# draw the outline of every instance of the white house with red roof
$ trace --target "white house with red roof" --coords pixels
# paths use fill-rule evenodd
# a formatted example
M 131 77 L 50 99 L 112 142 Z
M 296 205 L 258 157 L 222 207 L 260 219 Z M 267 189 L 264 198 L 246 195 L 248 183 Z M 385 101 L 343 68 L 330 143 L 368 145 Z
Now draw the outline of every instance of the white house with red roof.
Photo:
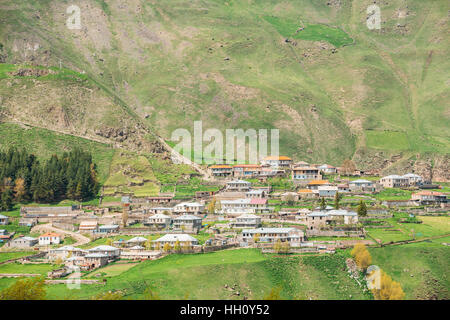
M 61 235 L 60 235 L 56 233 L 48 232 L 50 233 L 47 233 L 40 235 L 38 239 L 39 243 L 39 245 L 47 245 L 60 244 L 61 240 Z

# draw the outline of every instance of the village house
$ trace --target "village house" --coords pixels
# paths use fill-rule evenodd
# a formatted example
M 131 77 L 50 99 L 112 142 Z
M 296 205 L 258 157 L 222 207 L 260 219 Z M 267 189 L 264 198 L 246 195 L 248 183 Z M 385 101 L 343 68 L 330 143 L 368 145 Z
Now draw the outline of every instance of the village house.
M 331 183 L 327 180 L 313 180 L 307 183 L 307 188 L 311 190 L 318 190 L 319 186 L 331 186 Z
M 110 256 L 100 253 L 90 253 L 84 256 L 84 263 L 83 265 L 84 269 L 90 270 L 93 269 L 102 267 L 106 265 L 107 265 L 110 260 Z
M 350 181 L 348 185 L 351 192 L 372 192 L 376 191 L 376 186 L 374 182 L 372 181 L 367 180 L 363 179 L 356 179 L 358 180 Z
M 104 234 L 117 233 L 119 230 L 119 225 L 113 224 L 109 224 L 105 225 L 102 225 L 98 227 L 98 229 L 97 233 Z
M 227 191 L 244 192 L 248 192 L 251 188 L 251 183 L 247 181 L 241 180 L 234 180 L 228 182 L 226 187 Z
M 154 204 L 166 204 L 172 202 L 174 196 L 171 192 L 166 194 L 161 194 L 157 196 L 149 197 L 139 197 L 141 198 L 133 197 L 134 198 L 128 197 L 122 197 L 123 201 L 122 202 L 123 205 L 131 205 L 131 204 L 135 206 L 139 205 L 142 206 L 149 204 L 153 205 Z
M 294 163 L 294 165 L 292 166 L 297 167 L 309 167 L 311 166 L 308 162 L 302 161 L 301 161 Z
M 23 236 L 9 241 L 5 246 L 7 247 L 22 248 L 30 248 L 37 244 L 39 239 L 27 236 Z
M 156 196 L 154 197 L 146 197 L 145 199 L 145 203 L 157 204 L 168 203 L 172 202 L 173 198 L 173 196 Z
M 297 193 L 298 194 L 300 199 L 309 199 L 314 198 L 318 195 L 315 193 L 313 193 L 313 191 L 309 189 L 299 189 Z
M 151 216 L 146 220 L 144 221 L 144 225 L 154 227 L 154 228 L 159 230 L 169 228 L 172 222 L 172 218 L 171 217 L 161 213 L 157 213 L 157 214 Z
M 390 175 L 384 177 L 380 179 L 380 184 L 385 188 L 401 188 L 408 187 L 409 185 L 409 179 L 402 176 L 396 175 Z
M 38 239 L 39 243 L 39 245 L 48 245 L 59 244 L 61 241 L 61 237 L 59 234 L 50 232 L 48 233 L 47 233 L 40 235 Z
M 286 170 L 272 167 L 269 167 L 263 166 L 259 174 L 258 178 L 262 179 L 266 179 L 272 177 L 281 177 L 286 175 Z
M 324 164 L 317 167 L 319 170 L 325 174 L 336 174 L 337 172 L 337 171 L 336 167 L 326 164 Z
M 318 186 L 317 192 L 319 197 L 334 197 L 338 191 L 338 187 L 336 186 Z
M 319 229 L 334 222 L 341 222 L 344 224 L 356 224 L 358 221 L 358 216 L 356 212 L 344 210 L 336 210 L 332 209 L 334 210 L 314 211 L 306 215 L 306 225 L 309 230 L 314 230 Z
M 410 173 L 403 175 L 403 178 L 406 178 L 408 181 L 408 185 L 411 186 L 417 186 L 422 185 L 424 181 L 422 176 L 413 173 Z
M 338 189 L 338 192 L 341 193 L 346 193 L 350 192 L 350 188 L 348 184 L 346 183 L 342 183 L 337 185 Z
M 290 157 L 284 156 L 268 156 L 262 159 L 261 164 L 264 165 L 268 165 L 274 168 L 290 168 L 291 164 L 292 164 L 292 160 Z
M 19 226 L 31 227 L 35 226 L 38 222 L 38 219 L 36 218 L 21 218 L 19 221 Z
M 13 237 L 15 233 L 14 232 L 10 233 L 8 231 L 4 229 L 0 229 L 0 243 L 4 243 L 8 241 Z
M 0 213 L 0 225 L 8 225 L 9 223 L 9 217 L 4 215 L 1 215 Z
M 218 213 L 225 214 L 233 214 L 254 213 L 265 213 L 270 212 L 270 208 L 266 205 L 268 204 L 267 199 L 253 198 L 244 198 L 246 199 L 226 200 L 221 200 L 221 209 Z
M 283 242 L 289 242 L 293 246 L 299 246 L 300 242 L 304 241 L 304 231 L 294 228 L 257 228 L 255 229 L 246 229 L 242 231 L 242 239 L 244 243 L 248 243 L 254 241 L 255 238 L 259 238 L 259 242 L 265 242 L 274 243 L 279 240 Z
M 149 240 L 141 236 L 137 236 L 139 237 L 134 237 L 126 241 L 127 246 L 130 247 L 142 246 Z
M 306 208 L 302 208 L 298 210 L 298 214 L 296 218 L 297 220 L 306 221 L 306 218 L 307 214 L 311 213 L 312 211 L 310 209 Z
M 229 177 L 233 175 L 233 168 L 229 165 L 221 164 L 217 164 L 219 165 L 213 165 L 209 167 L 210 174 L 214 177 L 217 178 L 225 178 Z
M 232 228 L 257 228 L 261 227 L 262 223 L 261 222 L 261 217 L 253 214 L 245 214 L 238 216 L 235 221 L 235 222 L 231 223 Z
M 106 245 L 102 245 L 95 247 L 88 250 L 89 254 L 101 254 L 105 255 L 111 260 L 118 258 L 120 255 L 120 249 L 112 246 Z
M 167 215 L 168 214 L 172 214 L 174 210 L 174 208 L 172 207 L 153 207 L 151 208 L 147 208 L 146 211 L 149 214 L 163 214 Z
M 296 182 L 302 182 L 306 183 L 312 180 L 320 180 L 322 179 L 322 175 L 320 173 L 319 169 L 312 167 L 296 167 L 292 169 L 292 179 Z
M 215 192 L 213 191 L 196 191 L 195 194 L 195 199 L 202 199 L 209 198 L 213 196 L 214 196 Z
M 412 194 L 411 196 L 411 200 L 417 202 L 422 205 L 438 204 L 443 203 L 447 203 L 447 197 L 444 193 L 433 191 L 424 191 L 426 190 Z
M 161 255 L 161 251 L 157 251 L 139 250 L 130 250 L 133 248 L 129 248 L 131 249 L 127 251 L 122 251 L 120 257 L 121 259 L 138 260 L 154 260 L 160 257 Z
M 94 220 L 87 220 L 85 221 L 81 221 L 79 226 L 79 230 L 81 233 L 85 232 L 86 233 L 92 233 L 98 230 L 98 221 Z
M 248 198 L 266 198 L 267 196 L 267 192 L 263 189 L 253 189 L 245 193 L 245 197 Z
M 258 177 L 260 174 L 262 170 L 262 166 L 261 165 L 251 164 L 240 164 L 238 165 L 233 165 L 232 169 L 234 178 L 251 178 Z
M 240 198 L 242 199 L 228 200 L 221 200 L 220 205 L 221 209 L 219 211 L 220 214 L 238 214 L 249 213 L 253 211 L 249 208 L 249 204 L 251 199 L 244 199 Z
M 176 229 L 185 231 L 198 232 L 202 225 L 202 218 L 196 216 L 190 215 L 183 215 L 173 219 L 173 227 Z
M 75 247 L 69 245 L 58 248 L 52 249 L 49 250 L 47 255 L 50 260 L 55 260 L 59 258 L 60 258 L 64 260 L 70 257 L 82 257 L 88 253 L 88 251 Z
M 88 255 L 87 250 L 86 253 L 84 255 L 80 256 L 71 256 L 65 259 L 64 262 L 65 266 L 70 268 L 73 267 L 78 266 L 82 267 L 85 262 L 85 258 L 84 257 L 87 253 Z
M 205 205 L 197 202 L 182 202 L 184 203 L 177 204 L 174 208 L 174 213 L 177 214 L 201 214 L 205 212 Z
M 158 244 L 161 249 L 163 248 L 165 244 L 169 244 L 172 248 L 177 242 L 182 246 L 191 246 L 198 245 L 198 240 L 195 238 L 187 234 L 167 234 L 157 239 L 152 241 L 154 244 L 154 246 L 158 246 Z

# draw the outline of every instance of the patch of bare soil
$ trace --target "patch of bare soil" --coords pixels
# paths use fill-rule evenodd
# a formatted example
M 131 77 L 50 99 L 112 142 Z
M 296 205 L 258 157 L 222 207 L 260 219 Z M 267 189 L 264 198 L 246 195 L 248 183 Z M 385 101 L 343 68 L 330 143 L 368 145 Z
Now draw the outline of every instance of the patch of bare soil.
M 37 77 L 44 76 L 48 75 L 50 73 L 54 73 L 54 72 L 44 69 L 34 69 L 29 68 L 25 69 L 20 69 L 14 72 L 7 73 L 10 74 L 8 75 L 15 76 L 24 77 L 29 76 L 33 76 Z
M 259 90 L 257 89 L 234 84 L 225 79 L 220 73 L 210 73 L 208 74 L 201 74 L 200 77 L 204 80 L 211 79 L 218 83 L 224 90 L 227 96 L 228 96 L 233 100 L 240 100 L 253 99 L 257 98 L 259 94 Z
M 308 144 L 311 143 L 311 139 L 308 133 L 303 116 L 296 110 L 290 106 L 285 104 L 280 104 L 282 105 L 277 108 L 282 112 L 287 115 L 292 119 L 288 120 L 280 120 L 275 123 L 275 126 L 280 129 L 285 129 L 297 133 L 305 139 L 301 142 L 303 143 L 307 142 Z

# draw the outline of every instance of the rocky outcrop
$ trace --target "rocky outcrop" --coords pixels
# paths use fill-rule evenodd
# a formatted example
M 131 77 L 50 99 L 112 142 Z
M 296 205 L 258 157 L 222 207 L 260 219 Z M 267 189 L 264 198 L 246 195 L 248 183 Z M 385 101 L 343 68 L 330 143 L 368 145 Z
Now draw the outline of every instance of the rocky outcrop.
M 353 159 L 358 168 L 365 170 L 373 170 L 380 171 L 382 175 L 395 174 L 404 174 L 412 172 L 423 176 L 425 180 L 431 181 L 446 182 L 450 182 L 450 154 L 443 155 L 437 154 L 419 154 L 413 155 L 410 153 L 401 152 L 397 153 L 389 153 L 385 151 L 376 151 L 364 149 L 359 149 L 355 154 Z

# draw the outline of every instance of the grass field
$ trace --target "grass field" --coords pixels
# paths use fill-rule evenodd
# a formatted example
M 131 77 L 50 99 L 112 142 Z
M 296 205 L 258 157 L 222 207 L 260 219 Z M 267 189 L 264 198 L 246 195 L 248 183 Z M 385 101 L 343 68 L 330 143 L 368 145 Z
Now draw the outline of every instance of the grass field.
M 47 276 L 47 272 L 58 268 L 56 266 L 49 264 L 22 264 L 14 262 L 13 263 L 9 263 L 1 265 L 0 266 L 0 273 L 17 274 L 39 274 Z
M 406 299 L 444 299 L 448 300 L 450 297 L 450 272 L 448 266 L 450 259 L 450 250 L 442 245 L 430 246 L 424 246 L 416 244 L 410 244 L 399 246 L 392 246 L 381 248 L 373 248 L 369 249 L 373 259 L 372 264 L 377 265 L 391 276 L 395 281 L 399 281 L 406 294 Z
M 106 284 L 81 285 L 81 290 L 68 290 L 65 285 L 47 285 L 47 299 L 87 299 L 101 292 L 118 290 L 123 293 L 125 299 L 142 299 L 145 288 L 151 288 L 163 299 L 242 299 L 243 295 L 251 299 L 262 299 L 272 288 L 280 287 L 282 299 L 372 299 L 371 294 L 363 291 L 354 280 L 348 277 L 344 261 L 348 256 L 348 250 L 334 255 L 314 255 L 288 256 L 266 255 L 255 249 L 239 249 L 222 251 L 204 254 L 178 255 L 174 254 L 158 260 L 135 263 L 115 263 L 87 274 L 83 278 L 106 279 Z M 393 279 L 400 282 L 406 294 L 406 299 L 449 299 L 449 272 L 447 267 L 450 251 L 442 245 L 443 240 L 449 242 L 450 238 L 446 237 L 436 241 L 378 248 L 369 248 L 374 264 L 386 271 Z M 0 267 L 0 272 L 33 273 L 43 274 L 52 269 L 51 265 L 32 265 L 26 266 L 10 264 Z M 9 279 L 0 279 L 0 289 L 14 283 Z M 233 291 L 226 289 L 225 285 L 234 286 L 241 296 L 236 296 Z
M 84 277 L 87 278 L 96 278 L 97 276 L 98 275 L 104 277 L 112 277 L 117 276 L 137 265 L 137 263 L 116 263 L 114 264 L 108 265 L 102 268 L 98 269 L 86 276 Z
M 381 131 L 367 130 L 365 135 L 366 137 L 366 146 L 376 149 L 389 150 L 409 150 L 411 147 L 409 143 L 407 135 L 403 132 L 389 131 Z
M 147 157 L 133 153 L 124 151 L 116 151 L 113 157 L 110 167 L 110 174 L 104 185 L 104 195 L 113 195 L 116 193 L 130 193 L 136 196 L 157 196 L 159 193 L 158 181 L 152 169 L 152 167 Z
M 420 216 L 416 218 L 422 221 L 422 223 L 399 223 L 398 218 L 406 218 L 408 214 L 395 213 L 394 217 L 386 220 L 393 227 L 385 228 L 374 228 L 366 227 L 366 230 L 371 237 L 379 240 L 383 243 L 393 242 L 426 238 L 450 234 L 450 218 L 447 216 L 440 217 L 424 216 Z
M 3 262 L 9 260 L 24 257 L 33 254 L 33 252 L 27 252 L 21 251 L 19 252 L 0 252 L 0 262 Z
M 63 285 L 47 285 L 47 297 L 51 299 L 87 299 L 98 293 L 108 290 L 119 290 L 125 294 L 125 299 L 142 299 L 144 290 L 148 287 L 155 291 L 163 299 L 182 299 L 187 297 L 191 299 L 242 299 L 243 295 L 251 299 L 262 299 L 272 288 L 280 287 L 282 299 L 371 299 L 370 295 L 364 294 L 356 282 L 348 277 L 345 267 L 345 255 L 303 256 L 290 256 L 278 257 L 274 255 L 264 255 L 254 249 L 237 249 L 204 254 L 182 255 L 173 255 L 154 261 L 147 261 L 136 264 L 114 264 L 95 271 L 85 277 L 101 279 L 107 277 L 107 285 L 82 285 L 80 290 L 69 290 Z M 0 289 L 13 283 L 8 279 L 0 279 Z M 234 295 L 232 291 L 224 288 L 225 285 L 234 286 L 241 296 Z M 95 277 L 95 273 L 100 273 L 102 277 Z
M 412 191 L 399 189 L 397 188 L 388 188 L 382 190 L 378 193 L 373 196 L 377 199 L 381 201 L 386 200 L 410 200 L 411 198 Z
M 18 235 L 21 234 L 25 235 L 30 233 L 29 232 L 31 228 L 26 226 L 19 226 L 19 219 L 16 217 L 12 219 L 8 225 L 3 225 L 2 224 L 1 229 L 7 230 L 10 233 L 15 232 L 17 236 Z M 10 212 L 4 212 L 0 214 L 2 214 L 6 215 Z
M 303 30 L 296 32 L 303 24 L 296 24 L 295 22 L 285 18 L 281 18 L 270 16 L 265 16 L 264 19 L 275 27 L 280 34 L 284 37 L 290 37 L 297 39 L 312 41 L 325 41 L 337 47 L 339 47 L 353 43 L 353 40 L 341 29 L 318 24 L 309 24 L 305 26 Z
M 187 184 L 179 184 L 175 186 L 171 184 L 172 185 L 165 185 L 161 187 L 161 192 L 165 192 L 170 193 L 175 191 L 175 198 L 179 198 L 183 199 L 190 198 L 194 197 L 196 192 L 205 191 L 218 191 L 220 186 L 212 185 L 207 185 L 202 182 L 202 180 L 196 177 L 194 177 L 189 180 Z

